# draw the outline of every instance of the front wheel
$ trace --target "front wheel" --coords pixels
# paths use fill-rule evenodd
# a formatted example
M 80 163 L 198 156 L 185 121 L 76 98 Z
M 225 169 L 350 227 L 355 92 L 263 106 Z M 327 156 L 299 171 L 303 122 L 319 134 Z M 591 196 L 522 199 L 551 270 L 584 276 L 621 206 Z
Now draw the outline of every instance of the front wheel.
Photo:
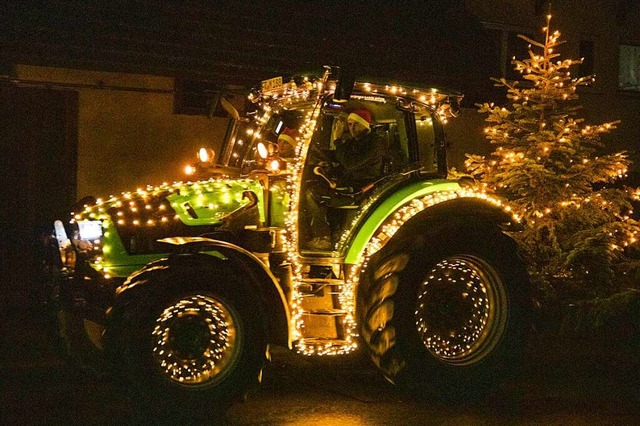
M 235 277 L 231 272 L 220 269 L 213 275 L 192 272 L 150 269 L 129 282 L 130 294 L 118 298 L 111 314 L 106 342 L 115 373 L 131 387 L 133 400 L 144 408 L 167 410 L 186 413 L 207 413 L 223 410 L 241 397 L 251 385 L 258 383 L 266 348 L 264 326 L 265 322 L 261 307 L 247 285 Z
M 372 359 L 389 380 L 417 391 L 450 400 L 470 400 L 482 395 L 508 377 L 517 369 L 526 323 L 526 296 L 528 283 L 524 267 L 517 255 L 515 245 L 511 239 L 494 229 L 465 229 L 436 233 L 402 232 L 372 257 L 358 292 L 358 301 L 362 340 Z

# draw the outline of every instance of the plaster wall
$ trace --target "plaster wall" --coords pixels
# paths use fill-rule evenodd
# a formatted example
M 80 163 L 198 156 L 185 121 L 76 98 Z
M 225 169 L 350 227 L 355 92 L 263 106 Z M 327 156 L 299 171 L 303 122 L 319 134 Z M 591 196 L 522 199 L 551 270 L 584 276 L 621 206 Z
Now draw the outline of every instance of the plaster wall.
M 194 160 L 198 149 L 202 146 L 210 146 L 217 152 L 226 128 L 227 119 L 173 114 L 173 79 L 164 77 L 75 70 L 45 67 L 17 66 L 16 73 L 21 80 L 44 81 L 53 86 L 57 84 L 77 90 L 79 94 L 77 175 L 77 198 L 89 195 L 105 197 L 151 185 L 185 179 L 184 167 Z

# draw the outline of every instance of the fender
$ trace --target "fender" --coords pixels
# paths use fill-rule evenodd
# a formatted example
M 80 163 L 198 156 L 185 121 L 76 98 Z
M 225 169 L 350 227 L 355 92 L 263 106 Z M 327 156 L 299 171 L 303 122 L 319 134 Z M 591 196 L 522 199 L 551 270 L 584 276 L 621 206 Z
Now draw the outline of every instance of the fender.
M 463 188 L 455 181 L 440 180 L 414 183 L 403 188 L 382 202 L 357 225 L 358 232 L 353 239 L 345 258 L 345 263 L 355 264 L 362 257 L 368 244 L 381 228 L 393 221 L 399 226 L 411 219 L 412 223 L 427 220 L 431 223 L 443 223 L 451 224 L 455 220 L 488 222 L 509 231 L 515 231 L 520 230 L 520 223 L 502 202 L 483 193 Z M 419 204 L 423 210 L 410 213 L 403 213 L 403 219 L 398 220 L 394 217 L 413 203 Z
M 435 204 L 419 213 L 414 216 L 403 225 L 410 226 L 424 227 L 431 231 L 443 228 L 448 228 L 468 225 L 481 226 L 492 225 L 508 232 L 516 232 L 522 230 L 522 225 L 516 220 L 512 214 L 503 207 L 495 205 L 484 199 L 473 197 L 461 197 L 445 201 Z
M 124 293 L 132 290 L 132 286 L 126 286 L 135 276 L 147 270 L 155 268 L 163 269 L 168 267 L 177 268 L 181 267 L 209 269 L 216 262 L 231 260 L 233 266 L 237 267 L 239 274 L 246 274 L 256 293 L 261 298 L 268 320 L 268 330 L 271 342 L 291 348 L 289 328 L 290 312 L 284 293 L 277 279 L 258 257 L 243 248 L 227 242 L 201 237 L 173 237 L 158 241 L 174 246 L 175 252 L 168 257 L 157 261 L 131 275 L 123 285 L 117 291 L 118 298 Z M 145 285 L 144 281 L 138 285 Z

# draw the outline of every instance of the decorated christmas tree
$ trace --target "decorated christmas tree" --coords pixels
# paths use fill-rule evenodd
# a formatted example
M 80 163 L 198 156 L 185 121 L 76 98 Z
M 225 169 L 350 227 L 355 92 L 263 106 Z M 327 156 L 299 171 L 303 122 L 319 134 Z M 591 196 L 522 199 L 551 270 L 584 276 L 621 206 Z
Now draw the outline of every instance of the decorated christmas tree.
M 556 49 L 562 42 L 558 31 L 551 32 L 549 15 L 544 31 L 544 42 L 539 42 L 520 35 L 529 44 L 529 58 L 511 61 L 523 77 L 519 80 L 495 79 L 496 85 L 507 89 L 507 102 L 503 107 L 490 104 L 480 105 L 480 113 L 487 113 L 485 135 L 496 150 L 486 156 L 469 155 L 466 164 L 467 170 L 488 191 L 493 191 L 508 199 L 523 219 L 525 232 L 514 234 L 529 265 L 533 280 L 539 290 L 552 297 L 583 298 L 608 295 L 626 287 L 634 286 L 635 248 L 640 228 L 633 215 L 634 192 L 620 184 L 630 164 L 625 152 L 607 153 L 600 137 L 616 128 L 617 121 L 590 126 L 579 115 L 577 87 L 594 82 L 592 76 L 572 78 L 570 70 L 582 60 L 561 59 Z

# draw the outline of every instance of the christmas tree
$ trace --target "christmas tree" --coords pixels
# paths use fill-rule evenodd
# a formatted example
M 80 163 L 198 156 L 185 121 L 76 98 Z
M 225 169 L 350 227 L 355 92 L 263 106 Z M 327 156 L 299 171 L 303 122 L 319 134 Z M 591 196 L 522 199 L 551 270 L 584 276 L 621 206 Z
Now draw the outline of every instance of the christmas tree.
M 529 45 L 529 58 L 511 61 L 522 75 L 522 80 L 495 79 L 496 85 L 507 89 L 507 102 L 505 106 L 479 105 L 481 113 L 487 113 L 485 135 L 495 149 L 489 156 L 469 155 L 465 164 L 469 173 L 476 178 L 485 190 L 493 191 L 508 199 L 523 219 L 525 231 L 514 234 L 529 265 L 533 281 L 547 296 L 581 298 L 607 295 L 626 287 L 633 286 L 634 249 L 640 228 L 633 218 L 633 192 L 620 184 L 630 164 L 625 152 L 604 154 L 601 136 L 615 129 L 617 122 L 589 125 L 579 115 L 577 87 L 593 82 L 593 77 L 572 78 L 570 69 L 582 60 L 561 59 L 556 50 L 562 42 L 558 31 L 551 32 L 549 15 L 542 43 L 520 35 Z

